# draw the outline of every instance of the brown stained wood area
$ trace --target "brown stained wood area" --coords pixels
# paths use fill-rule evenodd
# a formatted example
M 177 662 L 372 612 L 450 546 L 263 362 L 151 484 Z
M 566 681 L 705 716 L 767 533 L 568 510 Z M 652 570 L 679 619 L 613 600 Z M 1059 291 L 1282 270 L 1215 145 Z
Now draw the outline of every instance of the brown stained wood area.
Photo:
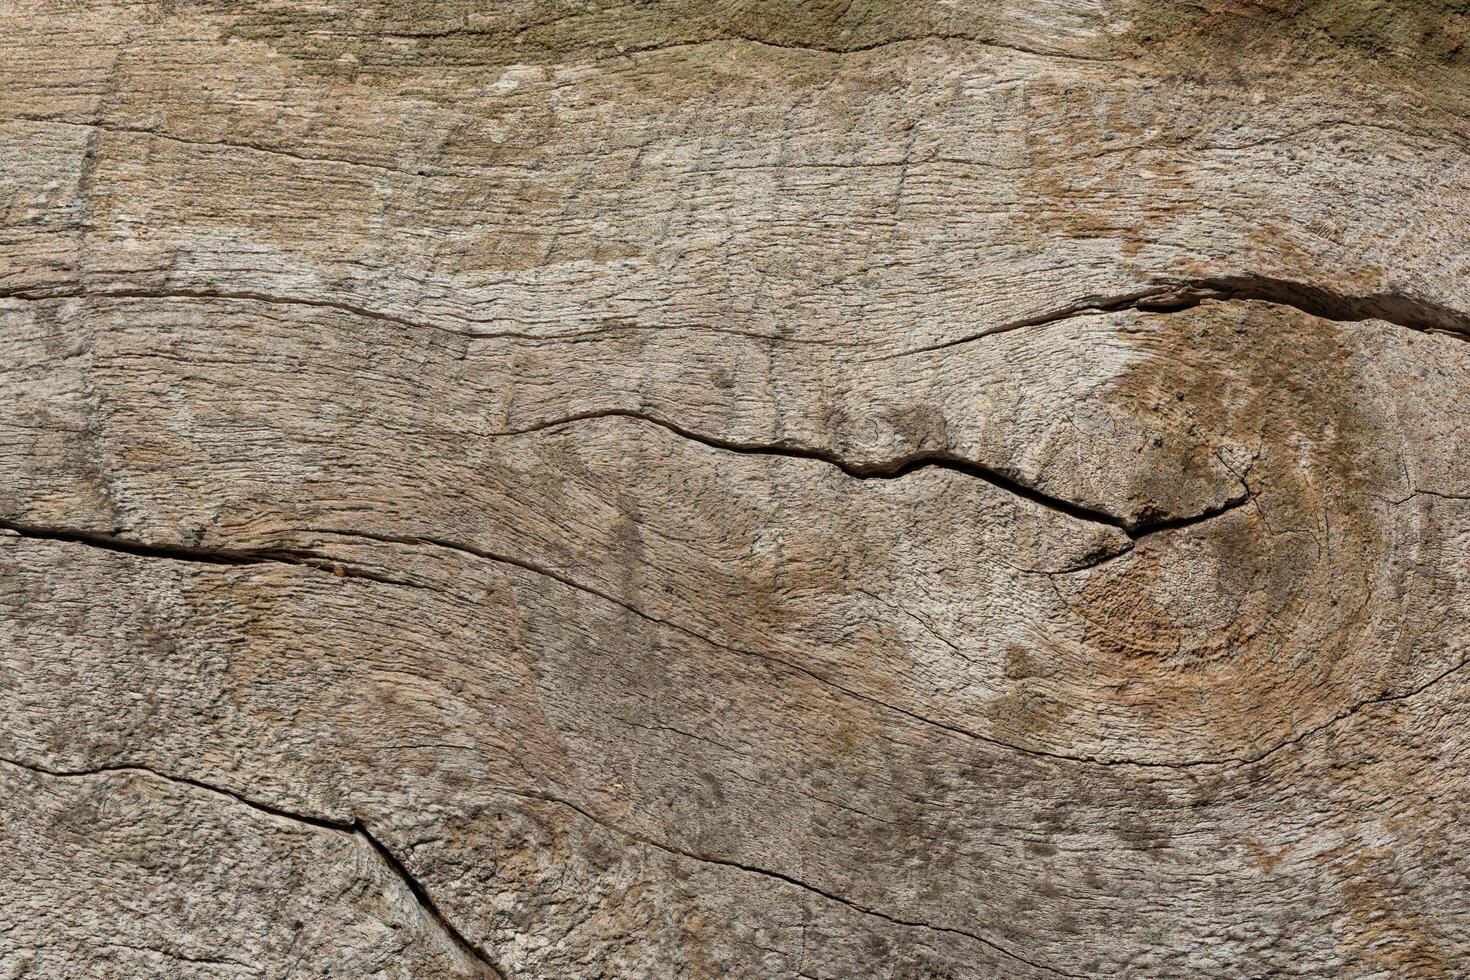
M 1470 425 L 1470 8 L 1456 0 L 853 0 L 849 2 L 68 2 L 0 0 L 0 839 L 0 977 L 991 978 L 1470 977 Z

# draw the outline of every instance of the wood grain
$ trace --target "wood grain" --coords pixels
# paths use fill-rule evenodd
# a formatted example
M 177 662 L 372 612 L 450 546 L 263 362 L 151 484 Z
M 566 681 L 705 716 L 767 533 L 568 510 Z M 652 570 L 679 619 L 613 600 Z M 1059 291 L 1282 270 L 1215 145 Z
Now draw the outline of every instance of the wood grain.
M 1079 0 L 642 3 L 46 3 L 0 3 L 0 815 L 0 976 L 79 977 L 1445 977 L 1470 976 L 1465 764 L 1470 758 L 1470 167 L 1470 16 L 1460 2 Z

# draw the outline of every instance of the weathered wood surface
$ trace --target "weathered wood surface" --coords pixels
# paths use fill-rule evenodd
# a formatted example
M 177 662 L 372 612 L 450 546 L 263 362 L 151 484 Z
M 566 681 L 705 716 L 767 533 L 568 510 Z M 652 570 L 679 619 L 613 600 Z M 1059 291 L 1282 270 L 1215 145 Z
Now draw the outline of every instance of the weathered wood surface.
M 0 872 L 0 976 L 97 977 L 1470 977 L 1470 243 L 1470 16 L 1450 0 L 1036 0 L 887 3 L 9 3 L 0 7 Z

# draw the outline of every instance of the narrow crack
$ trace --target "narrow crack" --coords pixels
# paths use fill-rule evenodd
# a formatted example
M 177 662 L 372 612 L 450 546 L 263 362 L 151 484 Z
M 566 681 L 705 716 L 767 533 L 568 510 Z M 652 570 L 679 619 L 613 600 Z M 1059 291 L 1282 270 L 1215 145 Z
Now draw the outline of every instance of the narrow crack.
M 653 624 L 668 628 L 735 655 L 755 658 L 784 667 L 844 695 L 960 737 L 1040 759 L 1108 768 L 1187 769 L 1206 767 L 1240 768 L 1258 763 L 1276 753 L 1380 703 L 1408 699 L 1429 689 L 1470 664 L 1468 658 L 1409 691 L 1381 695 L 1359 702 L 1325 722 L 1252 755 L 1173 761 L 1152 761 L 1063 753 L 1015 744 L 957 725 L 940 721 L 845 686 L 812 669 L 773 654 L 733 646 L 680 623 L 659 618 L 626 601 L 536 563 L 436 537 L 417 535 L 399 535 L 333 528 L 301 528 L 303 532 L 333 535 L 410 546 L 428 545 L 515 568 L 556 581 L 566 587 L 605 601 Z M 146 545 L 123 541 L 111 536 L 74 531 L 34 534 L 18 531 L 23 537 L 76 543 L 139 556 L 232 565 L 280 562 L 299 565 L 304 563 L 274 556 L 283 552 L 237 550 L 204 553 L 199 549 Z M 1239 508 L 1250 501 L 1249 497 L 1219 508 L 1211 517 Z M 1100 557 L 1091 563 L 1097 565 L 1132 551 L 1132 541 L 1127 549 Z M 362 576 L 391 584 L 420 586 L 382 577 Z M 0 528 L 16 530 L 14 522 L 0 522 Z M 263 810 L 267 808 L 240 797 L 241 801 Z M 215 789 L 201 782 L 200 788 Z
M 60 770 L 1 756 L 0 763 L 51 778 L 82 778 L 99 775 L 134 773 L 217 795 L 268 815 L 325 830 L 361 837 L 387 867 L 409 890 L 428 917 L 465 953 L 485 969 L 491 977 L 506 980 L 507 974 L 482 950 L 471 942 L 447 919 L 427 891 L 395 855 L 358 819 L 344 821 L 292 812 L 190 777 L 170 775 L 139 764 L 101 766 L 84 769 Z M 569 810 L 609 832 L 675 856 L 780 881 L 837 904 L 896 925 L 961 936 L 981 944 L 1016 962 L 1059 976 L 1076 977 L 1024 957 L 983 936 L 964 929 L 897 917 L 780 872 L 725 858 L 694 852 L 632 831 L 593 813 L 583 806 L 555 794 L 520 789 L 510 786 L 491 786 L 487 789 L 530 801 L 553 804 Z
M 96 289 L 74 286 L 49 288 L 25 288 L 0 290 L 0 298 L 29 302 L 84 298 L 90 299 L 198 300 L 248 303 L 330 310 L 370 320 L 473 340 L 520 340 L 541 344 L 570 344 L 591 342 L 605 336 L 630 333 L 655 333 L 684 330 L 730 336 L 777 345 L 837 348 L 857 348 L 860 342 L 784 336 L 712 325 L 646 324 L 618 322 L 610 318 L 600 326 L 574 331 L 540 333 L 528 330 L 482 330 L 452 326 L 428 320 L 416 320 L 349 303 L 251 291 L 177 287 L 155 288 Z
M 1089 296 L 1062 307 L 1007 322 L 957 338 L 868 358 L 868 362 L 882 362 L 969 344 L 980 339 L 1080 317 L 1117 312 L 1172 313 L 1193 309 L 1207 302 L 1259 302 L 1289 307 L 1320 318 L 1344 323 L 1376 319 L 1414 331 L 1450 335 L 1470 342 L 1470 314 L 1437 302 L 1389 292 L 1350 295 L 1298 281 L 1252 274 L 1171 280 L 1115 296 Z M 408 318 L 345 302 L 275 295 L 261 292 L 207 288 L 145 288 L 97 289 L 74 285 L 48 288 L 17 288 L 0 290 L 0 299 L 39 301 L 64 298 L 185 299 L 248 301 L 276 305 L 328 309 L 382 322 L 477 340 L 509 339 L 548 342 L 583 340 L 627 328 L 601 328 L 565 334 L 540 334 L 523 331 L 481 331 Z M 845 344 L 705 326 L 697 329 L 775 343 L 841 347 Z M 659 330 L 665 327 L 637 327 L 641 330 Z
M 1096 568 L 1132 553 L 1136 550 L 1136 541 L 1130 539 L 1122 547 L 1115 549 L 1103 549 L 1085 556 L 1077 562 L 1055 569 L 1025 568 L 1016 568 L 1019 573 L 1052 577 L 1070 575 Z
M 0 519 L 0 531 L 10 531 L 24 538 L 75 543 L 99 549 L 137 556 L 225 566 L 246 566 L 268 564 L 283 564 L 314 569 L 341 578 L 353 578 L 430 591 L 438 591 L 420 583 L 398 579 L 348 564 L 311 550 L 253 548 L 243 549 L 193 546 L 144 542 L 107 533 Z
M 790 670 L 840 694 L 955 736 L 1046 761 L 1104 767 L 1131 767 L 1153 769 L 1182 769 L 1203 766 L 1229 766 L 1251 761 L 1232 757 L 1217 759 L 1170 761 L 1150 761 L 1064 753 L 1020 745 L 947 722 L 938 720 L 846 686 L 813 669 L 774 654 L 732 645 L 686 625 L 653 615 L 626 601 L 536 563 L 432 536 L 398 535 L 336 528 L 315 527 L 301 529 L 309 533 L 328 534 L 413 547 L 427 545 L 461 553 L 479 559 L 516 568 L 558 582 L 566 587 L 612 604 L 649 623 L 681 633 L 703 643 L 738 656 L 758 659 Z M 1100 563 L 1125 553 L 1133 547 L 1131 541 L 1129 549 L 1099 558 Z
M 1107 767 L 1126 765 L 1150 768 L 1180 768 L 1196 765 L 1220 765 L 1240 760 L 1203 760 L 1173 763 L 1119 759 L 1063 753 L 1023 746 L 932 718 L 842 685 L 821 673 L 774 654 L 730 645 L 685 625 L 653 615 L 624 600 L 537 563 L 432 536 L 391 534 L 323 527 L 299 528 L 305 533 L 328 534 L 407 546 L 432 546 L 511 567 L 558 582 L 563 586 L 605 601 L 655 625 L 671 629 L 738 656 L 753 657 L 791 670 L 835 691 L 950 734 L 1042 759 Z M 108 535 L 30 526 L 0 520 L 0 529 L 9 529 L 28 539 L 68 542 L 138 556 L 230 566 L 275 563 L 322 568 L 315 562 L 304 562 L 291 557 L 296 553 L 273 550 L 207 550 L 142 544 Z M 355 570 L 357 577 L 398 585 L 428 589 L 429 587 Z M 1132 548 L 1100 557 L 1097 563 L 1125 554 Z M 325 558 L 320 561 L 335 568 L 346 568 Z
M 407 887 L 425 913 L 453 941 L 455 945 L 479 964 L 489 976 L 503 980 L 508 980 L 505 971 L 492 960 L 486 951 L 471 941 L 451 922 L 418 879 L 410 872 L 399 858 L 359 819 L 352 824 L 353 830 L 369 844 L 383 862 Z
M 993 37 L 968 33 L 934 31 L 886 38 L 843 46 L 796 40 L 782 41 L 738 31 L 719 30 L 707 36 L 675 38 L 637 45 L 613 45 L 613 53 L 593 59 L 597 63 L 640 54 L 721 44 L 741 44 L 820 55 L 847 56 L 875 51 L 890 47 L 930 42 L 963 43 L 1044 58 L 1122 65 L 1127 59 L 1123 56 L 1049 50 L 1001 41 Z M 382 36 L 411 41 L 436 40 L 449 38 L 508 39 L 516 44 L 528 34 L 579 15 L 568 16 L 528 25 L 507 34 L 499 34 L 470 27 L 408 32 L 395 32 Z M 578 57 L 578 52 L 569 52 L 565 60 L 569 63 Z M 585 47 L 580 51 L 589 53 L 607 45 Z
M 1308 738 L 1334 727 L 1364 711 L 1382 704 L 1408 700 L 1417 696 L 1455 675 L 1470 665 L 1470 657 L 1460 661 L 1419 685 L 1404 691 L 1381 694 L 1353 705 L 1319 725 L 1306 729 L 1294 736 L 1266 749 L 1245 758 L 1231 761 L 1238 767 L 1255 765 L 1283 750 L 1296 745 Z
M 580 805 L 551 794 L 505 790 L 519 797 L 550 803 L 572 810 L 590 822 L 620 836 L 671 855 L 702 863 L 728 868 L 782 882 L 858 912 L 902 927 L 919 928 L 939 933 L 960 936 L 979 943 L 1011 960 L 1054 975 L 1066 977 L 1081 977 L 1027 958 L 990 939 L 969 930 L 895 916 L 819 887 L 785 873 L 729 859 L 700 853 L 657 840 L 602 818 Z
M 259 976 L 259 971 L 247 963 L 233 959 L 221 957 L 197 957 L 175 950 L 159 946 L 125 943 L 114 941 L 106 941 L 98 944 L 105 948 L 157 954 L 168 959 L 191 964 L 221 967 L 228 969 L 242 970 Z
M 1014 321 L 963 337 L 872 359 L 886 360 L 958 346 L 981 338 L 1088 315 L 1129 310 L 1160 313 L 1192 309 L 1206 302 L 1258 301 L 1287 306 L 1318 317 L 1344 322 L 1377 319 L 1421 332 L 1442 333 L 1470 341 L 1470 316 L 1438 303 L 1387 293 L 1349 296 L 1308 284 L 1261 276 L 1199 278 L 1163 284 L 1111 298 L 1089 297 L 1060 309 Z M 495 436 L 521 435 L 574 422 L 619 416 L 651 423 L 688 440 L 733 453 L 801 458 L 825 462 L 858 479 L 896 479 L 922 468 L 935 467 L 962 473 L 1065 516 L 1118 529 L 1134 540 L 1163 531 L 1188 527 L 1237 508 L 1251 497 L 1236 497 L 1194 515 L 1123 516 L 1053 495 L 1021 480 L 1018 475 L 942 450 L 921 451 L 878 463 L 852 463 L 830 451 L 788 442 L 769 444 L 742 443 L 702 434 L 650 413 L 624 409 L 602 409 L 571 414 L 520 429 L 491 433 Z M 74 289 L 66 291 L 11 291 L 0 295 L 32 300 L 74 296 L 227 299 L 328 308 L 386 322 L 480 338 L 498 336 L 421 323 L 351 305 L 329 301 L 277 297 L 251 292 L 115 290 L 96 292 Z M 1079 569 L 1096 563 L 1097 555 L 1089 555 Z
M 640 421 L 657 426 L 677 436 L 718 450 L 744 455 L 790 458 L 817 461 L 834 467 L 854 479 L 899 479 L 920 469 L 935 468 L 953 471 L 975 478 L 1048 509 L 1079 520 L 1127 531 L 1126 522 L 1110 513 L 1048 494 L 1000 471 L 988 468 L 951 452 L 936 450 L 916 452 L 892 460 L 875 463 L 853 463 L 829 451 L 792 442 L 766 443 L 737 442 L 697 432 L 655 414 L 627 409 L 600 409 L 570 414 L 522 428 L 490 433 L 497 437 L 517 436 L 584 421 L 612 418 L 622 418 Z
M 966 43 L 982 47 L 1044 58 L 1084 62 L 1118 64 L 1123 61 L 1121 57 L 1085 54 L 1028 47 L 973 34 L 935 32 L 890 38 L 846 46 L 781 41 L 735 32 L 723 32 L 709 37 L 666 41 L 642 45 L 624 46 L 614 54 L 597 60 L 605 62 L 614 58 L 686 48 L 694 48 L 717 44 L 746 44 L 775 49 L 839 57 L 872 52 L 893 46 L 919 44 L 934 41 L 945 43 Z
M 1063 307 L 1014 320 L 957 338 L 870 358 L 869 362 L 882 362 L 965 345 L 977 340 L 1023 329 L 1047 325 L 1083 316 L 1130 310 L 1153 312 L 1171 312 L 1199 305 L 1181 296 L 1179 286 L 1162 285 L 1111 297 L 1089 296 Z
M 1011 321 L 957 338 L 876 357 L 870 361 L 886 361 L 965 345 L 984 338 L 1086 316 L 1117 312 L 1171 313 L 1193 309 L 1207 302 L 1235 302 L 1254 301 L 1289 307 L 1319 318 L 1341 322 L 1358 322 L 1375 319 L 1420 332 L 1450 335 L 1470 341 L 1470 315 L 1439 303 L 1394 293 L 1348 295 L 1305 283 L 1257 275 L 1198 278 L 1161 283 L 1150 288 L 1110 297 L 1088 297 L 1060 308 Z
M 1255 493 L 1246 487 L 1241 493 L 1222 503 L 1205 509 L 1194 515 L 1155 520 L 1136 525 L 1130 530 L 1125 530 L 1130 539 L 1120 548 L 1103 548 L 1087 555 L 1073 564 L 1057 569 L 1018 568 L 1022 573 L 1043 575 L 1051 577 L 1071 574 L 1095 568 L 1134 552 L 1138 543 L 1148 537 L 1201 524 L 1234 511 L 1255 501 Z
M 248 565 L 276 562 L 301 563 L 283 553 L 268 553 L 251 549 L 215 549 L 166 544 L 151 544 L 123 538 L 107 533 L 5 520 L 0 520 L 0 528 L 27 538 L 78 543 L 105 550 L 146 557 L 156 557 L 182 561 L 220 565 Z
M 1429 496 L 1439 499 L 1455 501 L 1470 501 L 1470 494 L 1460 494 L 1415 487 L 1411 487 L 1410 493 L 1400 498 L 1391 498 L 1383 495 L 1375 494 L 1378 499 L 1386 503 L 1396 506 L 1401 505 L 1420 496 Z
M 1163 531 L 1190 527 L 1234 510 L 1251 499 L 1247 493 L 1193 515 L 1139 518 L 1122 516 L 1050 494 L 1005 471 L 992 468 L 952 452 L 941 450 L 918 451 L 887 461 L 872 463 L 853 463 L 828 450 L 790 442 L 765 444 L 738 442 L 700 433 L 649 412 L 626 409 L 601 409 L 569 414 L 522 428 L 489 433 L 495 437 L 519 436 L 584 421 L 612 418 L 632 419 L 655 425 L 675 435 L 712 448 L 738 454 L 802 459 L 822 462 L 855 479 L 893 480 L 925 468 L 943 469 L 974 478 L 1051 511 L 1079 520 L 1119 530 L 1134 541 Z
M 156 300 L 183 299 L 255 302 L 278 306 L 326 309 L 380 322 L 474 339 L 494 339 L 505 336 L 532 339 L 531 335 L 503 334 L 462 329 L 425 321 L 417 321 L 350 303 L 276 295 L 256 291 L 224 290 L 209 288 L 157 288 L 95 289 L 79 286 L 68 286 L 56 288 L 25 288 L 0 291 L 0 299 L 12 299 L 30 302 L 77 298 L 96 299 L 145 299 Z
M 394 876 L 409 890 L 424 913 L 452 942 L 460 951 L 471 958 L 491 977 L 506 980 L 506 975 L 483 950 L 469 940 L 443 913 L 423 886 L 391 851 L 367 827 L 361 819 L 345 821 L 293 812 L 190 777 L 166 774 L 147 766 L 136 764 L 101 766 L 84 769 L 60 770 L 1 756 L 0 763 L 52 778 L 81 778 L 99 775 L 132 773 L 146 776 L 168 783 L 181 785 L 222 797 L 268 815 L 320 829 L 359 837 L 368 845 Z

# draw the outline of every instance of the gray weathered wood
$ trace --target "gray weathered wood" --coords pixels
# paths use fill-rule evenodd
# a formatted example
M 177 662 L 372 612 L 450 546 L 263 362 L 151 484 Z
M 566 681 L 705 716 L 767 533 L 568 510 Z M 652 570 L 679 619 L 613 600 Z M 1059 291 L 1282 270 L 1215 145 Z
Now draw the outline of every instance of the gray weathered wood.
M 1457 2 L 1038 0 L 889 3 L 60 3 L 0 3 L 0 841 L 0 976 L 995 977 L 1470 977 L 1467 664 L 1470 660 L 1470 92 L 1467 15 Z

